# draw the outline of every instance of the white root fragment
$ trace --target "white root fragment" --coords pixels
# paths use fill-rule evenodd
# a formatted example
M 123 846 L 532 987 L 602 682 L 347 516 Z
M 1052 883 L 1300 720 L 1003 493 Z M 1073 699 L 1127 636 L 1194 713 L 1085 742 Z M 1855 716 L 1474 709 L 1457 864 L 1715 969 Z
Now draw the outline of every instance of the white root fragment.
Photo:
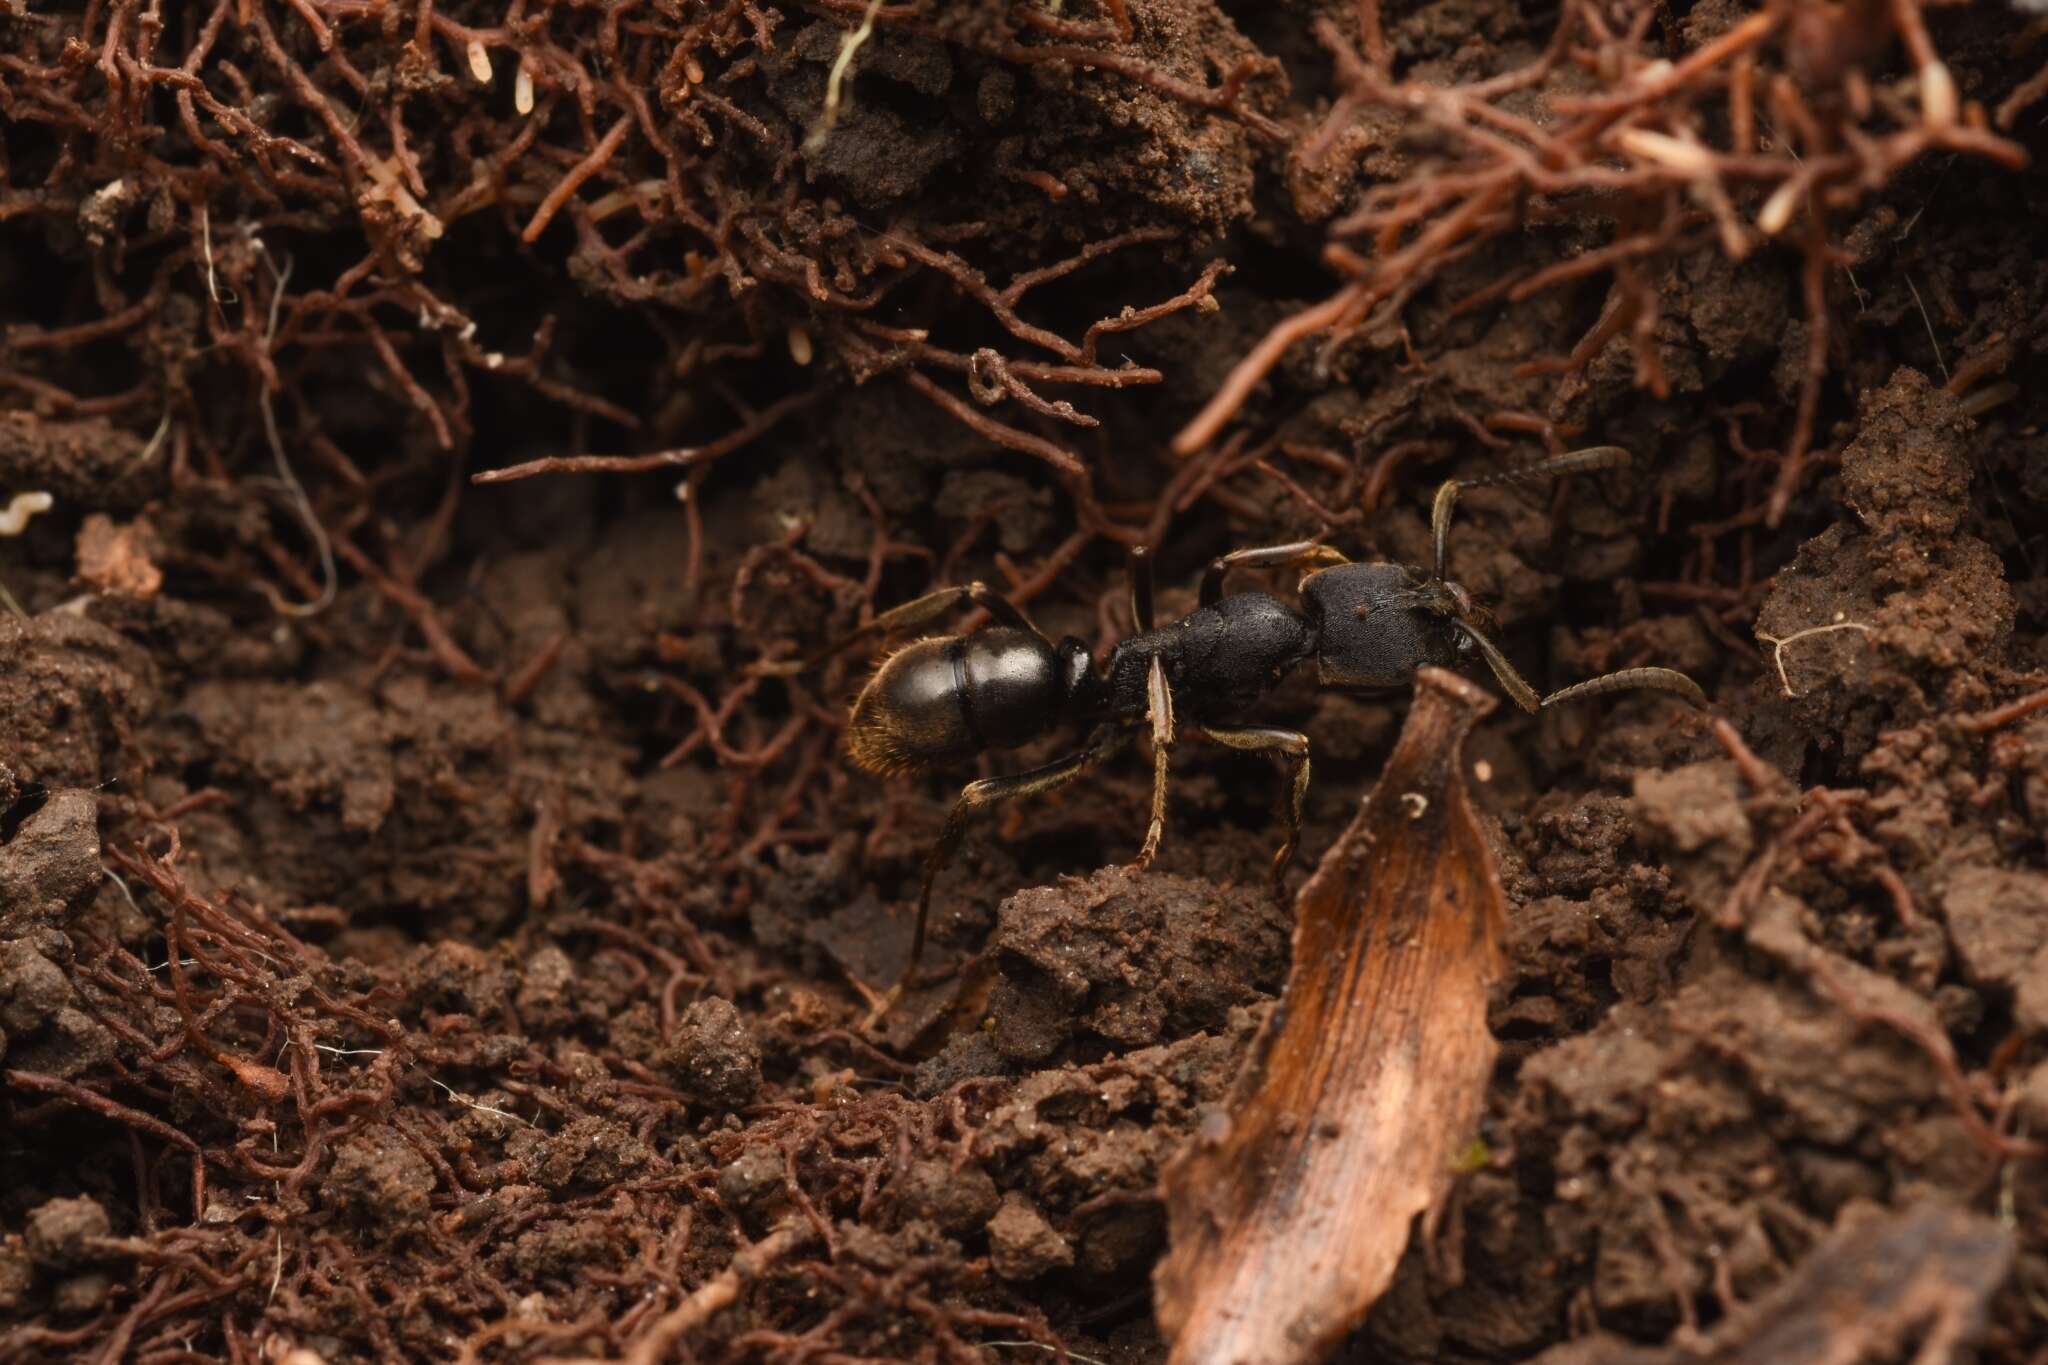
M 4 509 L 0 511 L 0 537 L 10 537 L 21 534 L 34 516 L 51 509 L 54 504 L 53 496 L 44 490 L 15 494 Z
M 534 106 L 534 96 L 532 76 L 526 64 L 522 61 L 516 72 L 514 91 L 514 105 L 516 112 L 522 115 L 530 114 Z
M 628 209 L 659 205 L 666 187 L 663 181 L 649 179 L 611 192 L 592 202 L 587 211 L 592 222 L 603 222 Z
M 1765 236 L 1775 236 L 1789 224 L 1804 189 L 1803 181 L 1795 178 L 1787 181 L 1771 194 L 1758 214 L 1757 227 Z
M 1702 178 L 1712 177 L 1715 173 L 1714 157 L 1705 147 L 1679 138 L 1645 129 L 1627 129 L 1617 134 L 1616 140 L 1622 148 L 1640 159 L 1651 161 L 1687 176 Z
M 1810 636 L 1844 630 L 1853 630 L 1868 635 L 1874 628 L 1866 623 L 1845 620 L 1839 611 L 1834 622 L 1805 628 L 1783 638 L 1776 637 L 1760 631 L 1756 632 L 1756 638 L 1762 642 L 1772 645 L 1775 664 L 1781 682 L 1782 696 L 1794 699 L 1800 695 L 1791 685 L 1784 660 L 1784 649 L 1790 644 Z
M 493 74 L 487 50 L 481 40 L 471 38 L 466 49 L 469 68 L 474 78 L 478 83 L 486 85 L 491 83 Z
M 814 343 L 808 331 L 801 324 L 793 324 L 789 329 L 787 338 L 789 353 L 796 364 L 800 366 L 808 366 L 814 358 Z
M 825 145 L 838 118 L 841 105 L 843 82 L 859 50 L 872 36 L 881 0 L 869 0 L 859 25 L 843 37 L 838 54 L 829 71 L 824 99 L 820 117 L 806 138 L 804 146 L 807 152 L 815 152 Z
M 1954 79 L 1945 64 L 1935 61 L 1923 66 L 1918 73 L 1921 105 L 1925 123 L 1930 129 L 1938 131 L 1952 128 L 1958 119 L 1959 99 Z

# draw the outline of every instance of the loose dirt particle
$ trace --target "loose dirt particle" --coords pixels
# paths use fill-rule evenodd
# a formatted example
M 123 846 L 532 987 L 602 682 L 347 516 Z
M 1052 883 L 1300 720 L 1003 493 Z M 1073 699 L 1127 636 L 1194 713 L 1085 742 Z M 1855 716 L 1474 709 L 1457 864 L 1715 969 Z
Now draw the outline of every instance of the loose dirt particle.
M 1980 867 L 1959 868 L 1947 878 L 1941 902 L 1942 913 L 1962 967 L 1973 981 L 2010 989 L 2019 983 L 2048 939 L 2048 919 L 2042 908 L 2048 905 L 2048 873 Z
M 0 938 L 24 934 L 36 926 L 61 924 L 102 879 L 96 801 L 92 793 L 73 789 L 55 792 L 27 817 L 0 849 Z
M 659 1055 L 660 1065 L 675 1081 L 678 1087 L 705 1104 L 720 1108 L 737 1108 L 752 1099 L 762 1086 L 761 1050 L 744 1020 L 729 1001 L 708 996 L 693 1003 L 678 1022 L 675 1035 Z
M 976 1165 L 956 1169 L 942 1159 L 915 1162 L 903 1178 L 898 1190 L 913 1213 L 954 1236 L 983 1227 L 998 1210 L 998 1193 L 993 1179 Z
M 27 1220 L 26 1249 L 33 1263 L 45 1269 L 78 1269 L 97 1259 L 101 1253 L 94 1243 L 111 1235 L 111 1222 L 103 1206 L 91 1198 L 67 1198 L 48 1201 L 31 1212 Z
M 65 1278 L 57 1283 L 51 1294 L 52 1306 L 58 1314 L 69 1317 L 78 1317 L 97 1312 L 105 1306 L 114 1286 L 113 1276 L 101 1271 L 89 1271 L 82 1274 Z
M 378 1125 L 341 1145 L 321 1190 L 323 1200 L 396 1234 L 418 1229 L 425 1224 L 437 1179 L 431 1166 L 394 1127 Z
M 1010 1280 L 1027 1281 L 1074 1263 L 1074 1254 L 1070 1245 L 1043 1217 L 1027 1197 L 1013 1192 L 1003 1197 L 1000 1208 L 987 1224 L 992 1266 L 998 1275 Z
M 22 1237 L 11 1234 L 0 1239 L 0 1312 L 19 1313 L 25 1311 L 35 1280 L 35 1268 Z
M 1970 425 L 1955 398 L 1937 387 L 1919 370 L 1902 369 L 1882 388 L 1865 397 L 1857 436 L 1842 455 L 1842 498 L 1873 532 L 1931 538 L 1953 534 L 1966 511 L 1971 475 L 1965 444 Z
M 144 599 L 155 595 L 161 586 L 164 575 L 151 558 L 152 533 L 144 521 L 117 527 L 108 516 L 96 513 L 88 517 L 79 532 L 76 549 L 79 579 L 99 591 Z
M 997 1049 L 1013 1059 L 1043 1060 L 1079 1031 L 1125 1047 L 1141 1046 L 1221 1024 L 1231 1006 L 1247 1002 L 1275 984 L 1284 953 L 1283 912 L 1262 889 L 1220 889 L 1184 878 L 1133 874 L 1121 868 L 1103 868 L 1086 878 L 1019 892 L 1003 903 L 990 951 L 999 975 L 989 1006 Z

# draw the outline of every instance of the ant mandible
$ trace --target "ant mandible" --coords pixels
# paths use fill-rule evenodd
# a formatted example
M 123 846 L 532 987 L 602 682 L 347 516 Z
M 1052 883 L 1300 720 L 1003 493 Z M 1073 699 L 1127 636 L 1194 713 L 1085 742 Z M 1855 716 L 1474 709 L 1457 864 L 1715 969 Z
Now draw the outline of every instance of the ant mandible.
M 994 620 L 966 634 L 921 638 L 887 656 L 850 709 L 844 744 L 854 764 L 876 774 L 922 773 L 985 752 L 1019 747 L 1071 721 L 1092 727 L 1078 752 L 1028 772 L 979 780 L 964 787 L 926 861 L 907 969 L 870 1015 L 871 1024 L 892 1007 L 922 962 L 933 885 L 976 816 L 1002 801 L 1044 793 L 1071 782 L 1149 731 L 1155 757 L 1150 822 L 1134 866 L 1149 866 L 1164 830 L 1169 749 L 1183 727 L 1234 749 L 1276 753 L 1288 767 L 1285 838 L 1271 865 L 1276 889 L 1295 850 L 1310 773 L 1309 740 L 1292 729 L 1238 723 L 1247 711 L 1297 666 L 1313 658 L 1321 687 L 1365 691 L 1404 687 L 1423 665 L 1451 666 L 1477 653 L 1510 696 L 1527 712 L 1590 696 L 1634 688 L 1672 691 L 1704 709 L 1707 700 L 1695 681 L 1674 669 L 1640 667 L 1611 672 L 1540 697 L 1491 640 L 1492 616 L 1446 575 L 1448 521 L 1460 494 L 1474 488 L 1627 466 L 1631 456 L 1618 446 L 1579 450 L 1482 478 L 1445 482 L 1431 509 L 1433 563 L 1429 571 L 1396 563 L 1353 563 L 1331 546 L 1309 541 L 1237 550 L 1209 562 L 1196 611 L 1162 626 L 1154 622 L 1151 558 L 1142 547 L 1131 551 L 1131 607 L 1138 634 L 1118 643 L 1100 671 L 1079 639 L 1049 640 L 1011 603 L 980 582 L 938 590 L 888 611 L 805 661 L 756 665 L 755 672 L 783 676 L 809 669 L 865 638 L 925 624 L 967 603 L 985 609 Z M 1300 610 L 1264 592 L 1223 593 L 1225 577 L 1233 567 L 1307 569 L 1298 586 Z

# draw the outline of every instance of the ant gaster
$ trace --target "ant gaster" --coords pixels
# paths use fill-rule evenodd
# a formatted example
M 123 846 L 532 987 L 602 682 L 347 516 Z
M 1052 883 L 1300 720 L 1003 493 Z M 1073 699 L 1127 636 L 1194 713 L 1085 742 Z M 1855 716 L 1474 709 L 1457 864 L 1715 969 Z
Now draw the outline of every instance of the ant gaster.
M 1154 622 L 1151 562 L 1142 548 L 1131 552 L 1131 606 L 1138 633 L 1118 644 L 1099 672 L 1081 640 L 1048 640 L 1015 606 L 980 582 L 941 589 L 886 612 L 807 661 L 758 666 L 759 673 L 790 674 L 810 668 L 864 638 L 925 624 L 967 603 L 986 610 L 993 621 L 966 634 L 921 638 L 889 655 L 853 702 L 844 740 L 853 763 L 877 774 L 916 773 L 1039 739 L 1068 721 L 1091 727 L 1078 752 L 1028 772 L 973 781 L 960 793 L 926 862 L 908 968 L 872 1016 L 885 1013 L 919 969 L 933 885 L 975 818 L 994 804 L 1062 787 L 1149 732 L 1155 761 L 1150 823 L 1135 866 L 1150 864 L 1164 826 L 1168 751 L 1183 728 L 1235 749 L 1276 753 L 1286 765 L 1285 838 L 1271 866 L 1276 888 L 1295 850 L 1310 771 L 1308 738 L 1293 730 L 1239 722 L 1292 669 L 1313 659 L 1320 686 L 1363 691 L 1405 687 L 1423 665 L 1452 665 L 1477 654 L 1525 711 L 1624 689 L 1664 689 L 1705 708 L 1706 698 L 1690 677 L 1669 668 L 1637 667 L 1601 675 L 1540 698 L 1490 638 L 1491 615 L 1445 574 L 1449 519 L 1460 493 L 1476 487 L 1626 466 L 1631 457 L 1618 446 L 1572 452 L 1491 476 L 1442 484 L 1432 506 L 1432 568 L 1352 562 L 1331 546 L 1308 541 L 1237 550 L 1209 562 L 1195 612 L 1161 626 Z M 1234 567 L 1305 569 L 1297 608 L 1263 592 L 1224 593 L 1225 576 Z

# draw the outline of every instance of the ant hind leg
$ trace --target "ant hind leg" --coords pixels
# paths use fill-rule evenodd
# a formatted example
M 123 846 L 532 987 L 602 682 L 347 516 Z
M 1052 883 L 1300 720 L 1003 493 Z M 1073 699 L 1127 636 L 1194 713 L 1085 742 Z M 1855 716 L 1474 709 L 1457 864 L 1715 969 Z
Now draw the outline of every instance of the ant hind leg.
M 882 613 L 805 659 L 757 662 L 746 671 L 759 676 L 792 676 L 810 671 L 851 646 L 872 637 L 925 624 L 967 604 L 984 609 L 1003 624 L 1045 638 L 1017 606 L 979 580 L 968 584 L 939 589 Z
M 971 824 L 993 806 L 1018 798 L 1044 794 L 1068 783 L 1115 754 L 1138 733 L 1131 726 L 1102 726 L 1092 733 L 1081 751 L 1047 765 L 1019 774 L 984 779 L 968 784 L 956 799 L 939 836 L 927 856 L 914 924 L 910 958 L 902 975 L 887 992 L 878 997 L 861 987 L 872 1008 L 862 1027 L 872 1030 L 894 1006 L 917 975 L 926 944 L 930 904 L 937 876 L 950 863 Z

